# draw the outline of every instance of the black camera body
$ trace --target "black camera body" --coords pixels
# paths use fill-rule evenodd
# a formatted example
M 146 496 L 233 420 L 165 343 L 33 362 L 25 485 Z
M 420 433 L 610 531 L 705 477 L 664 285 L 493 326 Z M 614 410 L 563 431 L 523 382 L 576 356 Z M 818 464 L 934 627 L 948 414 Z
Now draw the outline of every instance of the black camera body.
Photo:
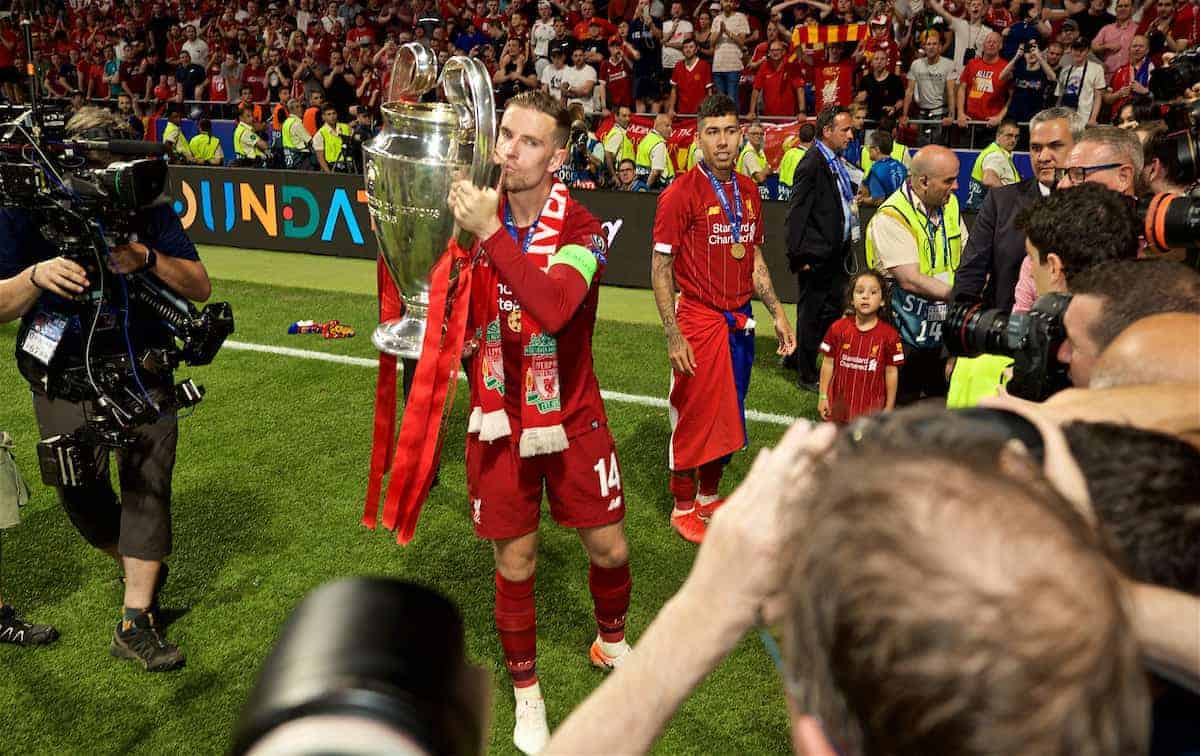
M 188 379 L 172 386 L 172 371 L 181 364 L 202 365 L 210 363 L 235 325 L 229 303 L 211 303 L 201 311 L 154 277 L 145 273 L 113 274 L 106 266 L 112 248 L 137 240 L 144 212 L 166 201 L 167 164 L 158 158 L 113 163 L 103 168 L 90 168 L 68 148 L 63 161 L 52 161 L 36 142 L 31 152 L 42 162 L 0 162 L 0 204 L 26 213 L 49 245 L 49 257 L 62 256 L 86 269 L 90 288 L 53 309 L 25 318 L 18 333 L 16 353 L 19 371 L 33 387 L 50 398 L 89 403 L 85 423 L 73 432 L 42 440 L 38 449 L 44 483 L 57 486 L 79 485 L 95 479 L 95 447 L 122 448 L 130 444 L 129 430 L 200 402 L 205 390 Z M 171 339 L 136 350 L 129 330 L 132 322 L 158 321 Z M 51 317 L 61 339 L 45 350 L 28 348 L 37 339 Z M 77 325 L 79 345 L 62 338 L 68 327 L 74 333 Z M 154 396 L 146 385 L 156 387 Z
M 1057 358 L 1057 353 L 1066 336 L 1063 318 L 1072 296 L 1064 293 L 1052 293 L 1040 297 L 1028 313 L 1010 313 L 997 309 L 984 309 L 979 302 L 957 302 L 950 307 L 943 332 L 943 343 L 952 356 L 974 357 L 984 354 L 1011 356 L 1014 360 L 1012 378 L 1007 384 L 1007 390 L 1011 395 L 1039 402 L 1070 385 L 1066 367 Z

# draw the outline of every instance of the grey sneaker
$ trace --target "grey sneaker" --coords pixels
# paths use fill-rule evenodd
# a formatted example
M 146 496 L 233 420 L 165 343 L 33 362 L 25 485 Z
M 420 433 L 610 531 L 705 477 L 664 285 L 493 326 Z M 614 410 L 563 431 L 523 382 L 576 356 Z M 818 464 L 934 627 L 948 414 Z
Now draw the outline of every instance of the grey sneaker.
M 110 649 L 111 656 L 134 660 L 141 663 L 147 671 L 168 671 L 183 666 L 185 659 L 178 647 L 165 641 L 154 624 L 153 613 L 143 612 L 131 623 L 120 622 L 116 627 Z
M 51 625 L 29 623 L 17 614 L 13 607 L 6 605 L 0 607 L 0 643 L 9 643 L 23 646 L 48 644 L 56 640 L 59 636 L 58 631 Z

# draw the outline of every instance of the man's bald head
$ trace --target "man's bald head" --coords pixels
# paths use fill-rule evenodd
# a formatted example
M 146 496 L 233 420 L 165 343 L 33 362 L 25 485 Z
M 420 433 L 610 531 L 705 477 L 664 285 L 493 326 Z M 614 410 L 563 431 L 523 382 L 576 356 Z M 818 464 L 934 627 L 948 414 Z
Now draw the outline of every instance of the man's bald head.
M 913 156 L 910 167 L 910 174 L 914 176 L 930 176 L 936 171 L 944 171 L 952 165 L 956 170 L 958 161 L 954 152 L 946 147 L 935 145 L 929 145 L 918 150 Z
M 920 149 L 913 158 L 910 168 L 913 189 L 927 208 L 935 208 L 944 206 L 956 188 L 959 166 L 958 158 L 952 150 L 941 146 L 930 145 Z
M 1093 369 L 1089 388 L 1107 388 L 1116 386 L 1172 382 L 1187 383 L 1200 383 L 1200 354 L 1196 351 L 1200 341 L 1200 315 L 1191 313 L 1165 313 L 1142 318 L 1121 332 L 1101 354 Z

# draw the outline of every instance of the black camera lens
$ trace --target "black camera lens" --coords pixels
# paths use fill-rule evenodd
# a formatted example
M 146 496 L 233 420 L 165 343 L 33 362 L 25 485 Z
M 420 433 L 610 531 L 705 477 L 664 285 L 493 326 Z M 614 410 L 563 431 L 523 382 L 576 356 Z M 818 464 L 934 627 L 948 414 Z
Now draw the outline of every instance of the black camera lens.
M 462 619 L 451 602 L 429 589 L 384 578 L 351 578 L 324 585 L 305 598 L 290 617 L 274 649 L 263 666 L 234 733 L 231 754 L 253 753 L 256 745 L 288 728 L 313 721 L 348 723 L 345 738 L 365 729 L 393 734 L 425 753 L 466 755 L 480 753 L 483 745 L 483 725 L 468 686 Z M 288 753 L 358 753 L 344 741 L 341 748 L 334 748 L 340 733 L 325 731 L 320 736 L 325 743 L 311 742 L 312 729 L 305 744 L 282 750 Z
M 943 330 L 943 342 L 950 354 L 956 356 L 975 357 L 982 354 L 1013 355 L 1013 350 L 1006 336 L 1009 323 L 1009 312 L 997 309 L 984 309 L 980 303 L 959 303 L 950 306 Z

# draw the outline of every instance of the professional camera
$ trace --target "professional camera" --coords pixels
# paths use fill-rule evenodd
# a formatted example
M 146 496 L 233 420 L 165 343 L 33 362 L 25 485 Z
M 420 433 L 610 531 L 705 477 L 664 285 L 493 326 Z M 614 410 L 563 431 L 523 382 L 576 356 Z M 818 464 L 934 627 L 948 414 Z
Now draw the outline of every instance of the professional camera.
M 138 156 L 162 151 L 159 144 L 108 138 L 109 134 L 87 134 L 82 142 L 62 142 L 40 139 L 16 121 L 0 134 L 0 145 L 24 138 L 15 150 L 0 150 L 0 155 L 20 157 L 0 163 L 0 206 L 23 211 L 50 245 L 50 255 L 73 260 L 87 271 L 90 288 L 67 302 L 48 293 L 55 308 L 37 311 L 23 320 L 15 345 L 20 374 L 50 398 L 89 403 L 84 424 L 74 432 L 45 439 L 38 445 L 43 479 L 49 485 L 74 486 L 96 479 L 94 447 L 121 448 L 129 445 L 129 429 L 199 403 L 204 390 L 189 379 L 154 397 L 142 380 L 154 374 L 165 384 L 179 364 L 208 365 L 235 326 L 228 302 L 209 303 L 201 312 L 154 277 L 140 272 L 117 276 L 108 270 L 106 258 L 114 247 L 136 241 L 142 213 L 166 202 L 167 165 L 161 158 L 137 159 L 96 168 L 88 166 L 86 156 L 90 151 Z M 156 347 L 135 351 L 130 333 L 133 327 L 154 328 L 163 336 Z M 36 112 L 25 123 L 42 123 Z
M 563 181 L 573 188 L 588 189 L 596 189 L 596 177 L 591 165 L 589 151 L 589 144 L 590 138 L 587 123 L 581 120 L 577 120 L 572 123 L 571 132 L 567 143 L 568 157 L 562 169 L 569 177 Z
M 957 302 L 950 306 L 943 331 L 943 343 L 952 356 L 974 357 L 987 353 L 1014 357 L 1013 374 L 1006 387 L 1009 394 L 1030 400 L 1041 401 L 1070 385 L 1066 367 L 1056 357 L 1058 350 L 1066 337 L 1063 316 L 1071 300 L 1070 294 L 1052 293 L 1040 297 L 1028 313 L 1010 313 L 997 309 L 984 309 L 979 301 Z
M 466 661 L 462 620 L 453 603 L 429 589 L 384 578 L 350 578 L 324 585 L 305 598 L 287 622 L 273 651 L 264 663 L 235 730 L 229 752 L 235 756 L 332 754 L 422 753 L 468 756 L 485 752 L 490 685 L 486 673 Z
M 1195 47 L 1173 57 L 1168 65 L 1156 68 L 1151 73 L 1148 85 L 1151 94 L 1157 102 L 1168 103 L 1183 97 L 1189 88 L 1200 82 L 1200 49 Z
M 1137 205 L 1138 215 L 1144 219 L 1144 233 L 1147 240 L 1161 250 L 1184 248 L 1189 251 L 1189 263 L 1194 265 L 1200 234 L 1200 187 L 1195 187 L 1186 195 L 1164 193 L 1140 198 Z

